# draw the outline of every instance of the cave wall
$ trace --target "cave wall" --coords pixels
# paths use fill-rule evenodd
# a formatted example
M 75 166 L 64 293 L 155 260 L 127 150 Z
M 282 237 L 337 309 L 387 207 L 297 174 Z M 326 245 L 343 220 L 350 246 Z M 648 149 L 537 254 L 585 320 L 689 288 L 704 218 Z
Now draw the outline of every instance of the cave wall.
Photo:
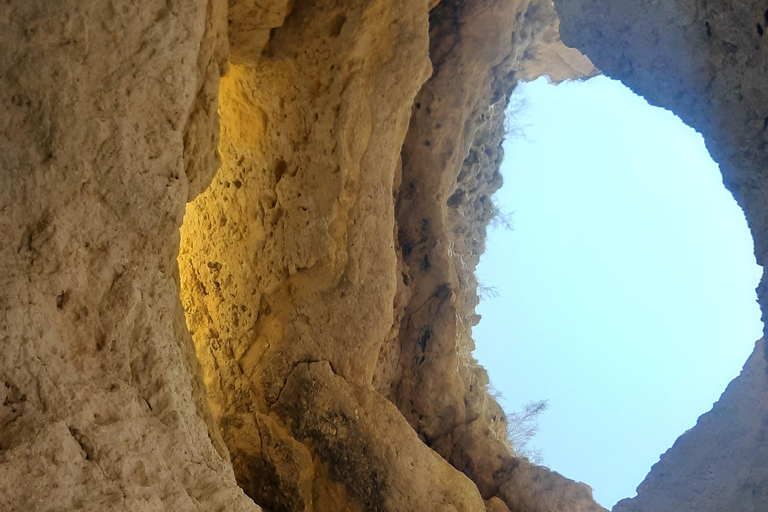
M 216 103 L 219 74 L 226 62 L 226 5 L 204 1 L 59 1 L 25 0 L 0 3 L 0 299 L 0 511 L 89 510 L 261 510 L 238 489 L 226 450 L 210 414 L 179 297 L 175 256 L 187 197 L 208 184 L 218 165 L 210 143 L 218 137 Z
M 765 93 L 765 6 L 756 2 L 558 0 L 563 27 L 547 0 L 397 0 L 286 0 L 80 1 L 5 0 L 0 7 L 0 339 L 0 510 L 150 510 L 387 511 L 392 510 L 599 511 L 589 488 L 515 456 L 506 438 L 504 413 L 487 392 L 488 376 L 471 356 L 477 298 L 474 272 L 493 211 L 489 196 L 499 187 L 505 107 L 516 82 L 547 74 L 555 80 L 595 74 L 591 61 L 560 43 L 560 32 L 604 71 L 703 132 L 726 183 L 746 212 L 760 264 L 768 251 L 763 190 L 768 116 Z M 719 480 L 745 507 L 764 496 L 763 415 L 765 352 L 759 345 L 744 372 L 700 426 L 684 436 L 647 480 L 638 499 L 619 505 L 621 511 L 659 510 L 684 488 L 695 493 L 702 480 L 683 471 L 722 456 L 697 448 L 713 438 L 755 459 L 748 472 L 741 466 Z
M 754 239 L 756 261 L 764 267 L 768 253 L 768 86 L 768 33 L 768 5 L 759 1 L 657 0 L 633 1 L 555 0 L 564 43 L 585 53 L 603 73 L 622 82 L 656 106 L 667 108 L 703 135 L 709 152 L 720 167 L 724 184 L 743 209 Z M 690 510 L 705 512 L 727 510 L 764 510 L 768 499 L 768 455 L 765 451 L 766 425 L 766 354 L 764 341 L 759 342 L 740 376 L 732 382 L 712 411 L 702 416 L 694 428 L 683 434 L 639 486 L 637 498 L 620 501 L 613 509 L 617 512 L 656 512 Z M 764 321 L 768 303 L 765 272 L 757 290 Z
M 449 505 L 459 510 L 556 508 L 564 504 L 597 510 L 589 489 L 513 456 L 506 441 L 503 412 L 486 392 L 487 376 L 472 358 L 470 332 L 476 300 L 473 272 L 490 215 L 490 195 L 501 183 L 499 169 L 504 107 L 517 79 L 546 71 L 558 78 L 594 73 L 591 63 L 559 42 L 556 17 L 549 4 L 534 2 L 442 2 L 430 11 L 424 4 L 381 2 L 298 3 L 250 59 L 234 60 L 221 84 L 222 166 L 210 188 L 188 206 L 179 256 L 184 307 L 204 374 L 212 411 L 231 453 L 236 478 L 254 500 L 273 510 L 441 510 Z M 421 230 L 412 242 L 413 227 Z
M 387 510 L 598 511 L 588 487 L 515 457 L 506 439 L 503 412 L 486 391 L 487 377 L 471 356 L 470 326 L 477 321 L 474 272 L 490 213 L 489 196 L 499 185 L 504 106 L 517 80 L 547 73 L 557 80 L 594 73 L 590 61 L 559 42 L 556 17 L 549 2 L 480 0 L 444 2 L 324 0 L 256 2 L 252 0 L 106 1 L 10 0 L 0 4 L 0 333 L 0 510 L 249 510 L 294 511 Z

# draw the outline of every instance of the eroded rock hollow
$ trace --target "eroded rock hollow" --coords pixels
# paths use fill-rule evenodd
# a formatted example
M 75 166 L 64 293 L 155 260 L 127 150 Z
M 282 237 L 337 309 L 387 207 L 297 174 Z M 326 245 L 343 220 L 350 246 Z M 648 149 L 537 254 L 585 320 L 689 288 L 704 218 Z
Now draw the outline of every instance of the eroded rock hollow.
M 504 413 L 487 391 L 488 377 L 472 356 L 471 328 L 478 320 L 475 269 L 492 212 L 491 195 L 499 187 L 505 105 L 517 82 L 546 74 L 554 81 L 596 74 L 590 60 L 559 42 L 559 21 L 550 0 L 304 0 L 62 1 L 8 0 L 0 3 L 0 495 L 0 511 L 148 510 L 385 511 L 600 511 L 588 487 L 517 457 L 507 440 Z

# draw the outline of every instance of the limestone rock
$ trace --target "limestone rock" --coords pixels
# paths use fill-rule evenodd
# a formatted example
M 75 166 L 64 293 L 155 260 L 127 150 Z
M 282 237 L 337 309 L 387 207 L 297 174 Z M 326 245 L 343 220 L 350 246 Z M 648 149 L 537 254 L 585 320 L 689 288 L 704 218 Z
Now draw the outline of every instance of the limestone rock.
M 356 502 L 365 511 L 404 510 L 483 512 L 484 505 L 473 483 L 423 444 L 394 406 L 378 393 L 366 387 L 353 386 L 334 374 L 327 362 L 313 363 L 299 363 L 291 374 L 274 409 L 278 416 L 285 419 L 289 429 L 295 438 L 307 444 L 317 457 L 318 473 L 327 472 L 328 480 L 343 485 L 345 493 L 324 488 L 330 484 L 318 478 L 315 494 L 326 502 L 316 510 L 354 510 Z M 347 494 L 355 501 L 351 503 L 338 497 Z
M 588 59 L 560 44 L 556 17 L 549 1 L 282 0 L 76 1 L 7 0 L 0 7 L 0 343 L 0 510 L 259 511 L 458 511 L 597 510 L 588 488 L 514 456 L 505 438 L 503 411 L 487 393 L 487 375 L 471 357 L 476 285 L 473 274 L 492 212 L 488 196 L 499 187 L 504 107 L 517 79 L 546 73 L 556 80 L 595 73 Z
M 514 71 L 531 55 L 558 46 L 554 12 L 524 3 L 444 1 L 432 10 L 428 26 L 426 6 L 411 2 L 349 3 L 329 9 L 321 2 L 298 4 L 280 27 L 275 29 L 257 60 L 231 66 L 221 85 L 222 167 L 211 187 L 188 207 L 179 259 L 182 279 L 182 298 L 204 372 L 211 409 L 232 454 L 237 479 L 257 502 L 288 510 L 308 510 L 358 506 L 375 510 L 428 507 L 429 501 L 394 502 L 360 490 L 354 478 L 341 476 L 330 433 L 337 428 L 314 402 L 304 404 L 306 418 L 315 417 L 317 435 L 310 438 L 296 425 L 298 410 L 284 405 L 284 387 L 299 366 L 312 362 L 327 362 L 336 377 L 355 387 L 373 386 L 399 406 L 402 399 L 395 390 L 408 370 L 403 356 L 421 343 L 398 337 L 415 293 L 431 284 L 406 267 L 408 240 L 393 235 L 437 206 L 448 213 L 447 197 L 453 194 L 456 175 L 472 142 L 481 141 L 470 153 L 463 182 L 470 206 L 500 186 L 499 168 L 504 106 L 514 84 Z M 453 315 L 448 330 L 434 334 L 448 349 L 431 371 L 434 384 L 419 397 L 419 415 L 429 418 L 437 394 L 451 406 L 469 401 L 481 403 L 452 424 L 453 429 L 482 411 L 496 417 L 496 435 L 479 419 L 475 429 L 510 469 L 517 463 L 503 439 L 502 411 L 485 392 L 485 373 L 474 364 L 459 369 L 455 350 L 462 351 L 465 365 L 472 346 L 468 328 L 457 344 Z M 419 212 L 395 212 L 395 201 L 411 183 L 402 177 L 412 171 L 408 140 L 424 137 L 416 146 L 455 146 L 441 167 L 422 173 L 435 187 L 435 199 L 419 202 Z M 387 451 L 407 441 L 407 430 L 388 421 L 364 437 L 368 450 Z M 366 474 L 388 475 L 387 489 L 413 498 L 414 476 L 394 475 L 390 462 L 372 458 L 365 463 Z M 462 82 L 456 93 L 446 89 L 441 121 L 417 129 L 413 120 L 431 108 L 419 97 L 433 93 L 433 82 L 443 89 Z M 461 314 L 471 318 L 476 299 L 473 286 L 445 297 L 459 302 Z M 464 235 L 438 230 L 425 235 L 431 242 L 464 241 Z M 556 76 L 581 76 L 581 72 L 558 60 L 549 67 Z M 479 251 L 461 268 L 462 278 L 471 280 Z M 431 460 L 432 452 L 421 443 L 410 451 Z M 290 445 L 277 462 L 263 454 Z M 430 70 L 427 42 L 436 75 L 419 91 Z M 552 487 L 572 485 L 552 474 Z M 481 215 L 471 229 L 480 229 L 490 218 Z M 512 27 L 526 28 L 513 42 Z M 397 156 L 409 130 L 401 162 Z M 457 263 L 466 250 L 457 248 Z M 295 441 L 310 448 L 304 454 Z M 448 452 L 437 450 L 453 464 Z M 477 381 L 473 391 L 466 382 Z
M 402 152 L 403 176 L 396 203 L 399 239 L 410 298 L 399 329 L 399 368 L 388 394 L 425 443 L 471 477 L 485 500 L 496 497 L 512 510 L 604 510 L 592 501 L 590 489 L 515 457 L 506 442 L 506 423 L 502 409 L 487 393 L 488 376 L 472 357 L 471 327 L 478 321 L 473 309 L 478 303 L 474 270 L 484 249 L 485 229 L 494 214 L 490 196 L 503 182 L 498 170 L 501 162 L 505 107 L 519 75 L 529 79 L 532 68 L 558 78 L 583 76 L 595 72 L 587 60 L 577 70 L 558 60 L 546 63 L 535 56 L 557 48 L 556 17 L 549 2 L 488 2 L 443 0 L 430 14 L 430 54 L 435 72 L 416 97 L 410 128 Z M 546 488 L 550 499 L 542 499 L 538 491 L 520 492 L 523 488 Z
M 0 511 L 128 510 L 135 511 L 260 510 L 237 486 L 226 449 L 209 414 L 199 368 L 179 300 L 175 258 L 185 202 L 192 188 L 202 188 L 214 173 L 213 157 L 218 131 L 215 115 L 219 67 L 225 57 L 217 31 L 226 21 L 211 18 L 227 11 L 215 2 L 120 1 L 21 1 L 0 2 L 0 203 Z

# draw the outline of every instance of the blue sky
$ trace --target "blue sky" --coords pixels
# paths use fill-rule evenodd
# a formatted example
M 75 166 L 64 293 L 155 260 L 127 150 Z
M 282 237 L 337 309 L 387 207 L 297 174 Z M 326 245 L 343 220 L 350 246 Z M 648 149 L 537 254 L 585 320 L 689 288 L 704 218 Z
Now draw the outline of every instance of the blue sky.
M 549 399 L 549 408 L 540 419 L 541 431 L 531 444 L 542 451 L 544 465 L 593 487 L 596 500 L 608 508 L 623 497 L 629 497 L 664 451 L 717 400 L 730 380 L 736 377 L 762 331 L 755 292 L 760 273 L 743 213 L 723 186 L 717 165 L 709 157 L 701 136 L 668 111 L 652 107 L 618 82 L 599 76 L 589 81 L 549 85 L 545 78 L 518 87 L 511 106 L 511 135 L 505 143 L 504 186 L 495 196 L 502 210 L 510 212 L 514 230 L 492 229 L 477 274 L 482 283 L 496 288 L 500 296 L 483 300 L 477 310 L 484 318 L 473 330 L 477 346 L 475 357 L 488 369 L 492 384 L 504 395 L 503 406 L 511 412 L 530 400 Z

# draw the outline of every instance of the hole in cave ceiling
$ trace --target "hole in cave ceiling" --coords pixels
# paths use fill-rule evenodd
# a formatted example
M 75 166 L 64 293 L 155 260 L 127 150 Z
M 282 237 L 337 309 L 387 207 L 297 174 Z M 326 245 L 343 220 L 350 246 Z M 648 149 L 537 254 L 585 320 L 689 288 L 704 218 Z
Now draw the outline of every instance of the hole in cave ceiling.
M 609 509 L 619 499 L 635 495 L 635 490 L 659 456 L 717 400 L 730 380 L 736 377 L 762 331 L 755 291 L 761 270 L 754 261 L 752 240 L 743 213 L 722 184 L 718 167 L 708 155 L 701 136 L 668 111 L 652 107 L 621 84 L 604 77 L 550 86 L 544 78 L 519 86 L 508 109 L 509 125 L 502 171 L 506 182 L 495 198 L 501 210 L 510 212 L 514 230 L 489 229 L 487 248 L 477 271 L 479 282 L 498 291 L 498 297 L 485 299 L 477 309 L 484 319 L 473 329 L 477 347 L 475 357 L 484 365 L 508 412 L 532 400 L 549 399 L 549 409 L 539 418 L 540 432 L 532 442 L 543 454 L 543 464 L 569 477 L 591 485 L 596 499 Z

